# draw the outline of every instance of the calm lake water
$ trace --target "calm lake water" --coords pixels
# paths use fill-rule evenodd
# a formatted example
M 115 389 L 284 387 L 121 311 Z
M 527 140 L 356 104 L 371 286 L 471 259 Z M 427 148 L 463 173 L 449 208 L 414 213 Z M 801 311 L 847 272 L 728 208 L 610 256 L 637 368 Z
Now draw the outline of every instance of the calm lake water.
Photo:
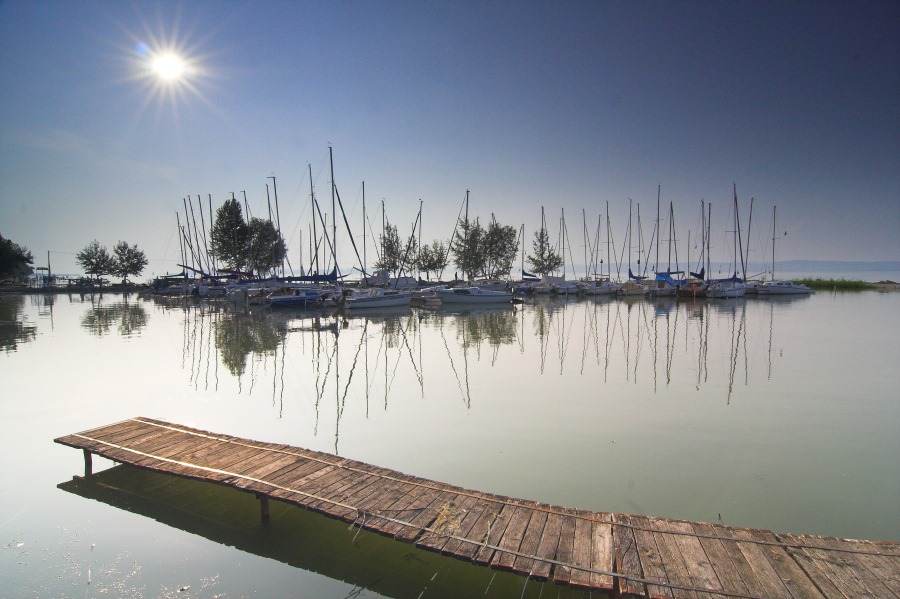
M 252 495 L 115 466 L 89 483 L 72 479 L 84 470 L 81 452 L 51 442 L 59 436 L 135 416 L 148 416 L 222 433 L 320 450 L 473 489 L 593 510 L 639 513 L 785 531 L 898 541 L 900 533 L 900 293 L 823 293 L 791 300 L 757 299 L 659 303 L 602 299 L 541 301 L 504 309 L 379 312 L 348 317 L 304 312 L 237 312 L 223 305 L 129 297 L 0 296 L 0 348 L 4 444 L 0 498 L 0 597 L 172 597 L 567 597 L 579 594 L 436 555 L 294 508 L 273 503 L 273 520 L 262 526 Z M 95 472 L 113 465 L 95 458 Z

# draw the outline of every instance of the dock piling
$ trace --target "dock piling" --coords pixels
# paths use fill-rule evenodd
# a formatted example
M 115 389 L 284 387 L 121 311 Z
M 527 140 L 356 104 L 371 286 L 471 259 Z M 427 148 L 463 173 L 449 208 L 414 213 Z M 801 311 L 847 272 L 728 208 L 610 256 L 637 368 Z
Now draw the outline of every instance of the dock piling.
M 84 459 L 84 476 L 87 477 L 92 474 L 92 453 L 87 449 L 83 449 Z
M 257 494 L 256 496 L 260 503 L 260 510 L 261 520 L 265 522 L 269 520 L 270 516 L 268 496 L 261 494 Z

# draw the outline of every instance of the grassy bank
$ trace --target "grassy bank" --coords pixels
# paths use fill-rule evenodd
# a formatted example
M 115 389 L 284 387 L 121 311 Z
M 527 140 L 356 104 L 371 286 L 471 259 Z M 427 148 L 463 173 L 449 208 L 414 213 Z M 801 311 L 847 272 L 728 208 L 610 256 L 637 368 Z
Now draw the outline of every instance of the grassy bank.
M 811 278 L 805 279 L 795 279 L 795 282 L 809 286 L 811 289 L 823 291 L 860 291 L 878 289 L 878 284 L 860 280 Z

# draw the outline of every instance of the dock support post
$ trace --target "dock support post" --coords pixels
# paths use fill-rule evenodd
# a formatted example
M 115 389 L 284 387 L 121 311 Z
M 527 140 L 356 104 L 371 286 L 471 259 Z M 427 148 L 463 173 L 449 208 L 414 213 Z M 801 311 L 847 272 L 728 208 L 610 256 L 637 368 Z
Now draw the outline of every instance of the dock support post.
M 84 474 L 86 478 L 92 474 L 92 456 L 91 452 L 87 449 L 83 449 L 85 470 Z
M 264 521 L 268 521 L 270 516 L 269 507 L 268 496 L 259 494 L 256 496 L 260 502 L 260 509 L 261 519 Z

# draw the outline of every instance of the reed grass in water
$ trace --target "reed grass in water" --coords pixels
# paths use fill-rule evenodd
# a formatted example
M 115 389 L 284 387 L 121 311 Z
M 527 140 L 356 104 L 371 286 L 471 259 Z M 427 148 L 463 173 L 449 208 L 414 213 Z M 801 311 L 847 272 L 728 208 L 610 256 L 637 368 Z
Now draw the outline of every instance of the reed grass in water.
M 861 291 L 875 289 L 876 285 L 869 282 L 859 280 L 811 278 L 805 279 L 795 279 L 793 282 L 806 285 L 812 289 L 826 291 Z

